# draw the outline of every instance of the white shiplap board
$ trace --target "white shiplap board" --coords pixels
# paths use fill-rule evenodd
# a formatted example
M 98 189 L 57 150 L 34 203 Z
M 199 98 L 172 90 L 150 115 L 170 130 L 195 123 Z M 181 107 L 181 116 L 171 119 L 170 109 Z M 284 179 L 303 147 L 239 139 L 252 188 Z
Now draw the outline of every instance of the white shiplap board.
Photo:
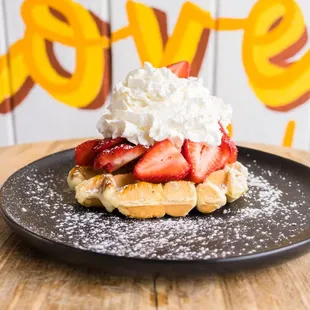
M 306 0 L 298 0 L 298 3 L 303 13 L 304 18 L 307 26 L 308 34 L 308 41 L 305 47 L 304 47 L 299 55 L 295 55 L 298 57 L 301 57 L 305 52 L 310 50 L 310 1 Z M 308 111 L 308 120 L 307 122 L 308 128 L 305 132 L 305 134 L 308 138 L 308 148 L 310 151 L 310 99 L 307 104 Z M 310 67 L 310 64 L 307 66 Z M 305 113 L 306 115 L 307 113 L 307 112 Z M 310 81 L 309 84 L 310 86 Z
M 279 112 L 268 110 L 256 96 L 250 86 L 242 62 L 242 46 L 243 30 L 237 31 L 223 31 L 218 33 L 217 63 L 216 80 L 216 94 L 232 105 L 234 110 L 233 118 L 234 122 L 233 124 L 234 138 L 238 141 L 246 141 L 271 144 L 276 145 L 281 145 L 287 123 L 291 120 L 296 121 L 296 127 L 294 140 L 292 146 L 296 148 L 307 149 L 309 145 L 310 130 L 308 125 L 310 120 L 309 115 L 309 102 L 298 107 L 288 112 Z M 227 1 L 223 0 L 220 2 L 219 17 L 242 18 L 246 18 L 257 0 L 244 1 L 240 0 L 236 1 Z M 298 0 L 299 3 L 306 20 L 310 25 L 310 4 L 308 0 Z M 296 55 L 297 59 L 301 55 Z M 309 49 L 309 43 L 307 48 Z
M 112 66 L 113 72 L 112 77 L 113 85 L 118 82 L 125 79 L 128 72 L 134 69 L 142 66 L 137 51 L 133 37 L 131 36 L 112 44 Z M 166 13 L 167 20 L 168 37 L 172 34 L 179 16 L 182 6 L 188 1 L 184 0 L 140 0 L 139 2 L 153 8 L 157 9 Z M 211 31 L 205 55 L 202 62 L 199 76 L 203 77 L 205 85 L 212 90 L 213 86 L 214 63 L 215 33 Z M 111 3 L 111 28 L 113 32 L 127 26 L 129 23 L 126 10 L 126 4 L 127 0 L 113 0 Z M 193 0 L 191 2 L 197 5 L 201 8 L 210 12 L 214 17 L 216 14 L 216 0 Z M 147 25 L 141 25 L 141 29 L 147 27 Z
M 221 32 L 211 31 L 206 52 L 199 75 L 203 77 L 206 86 L 234 107 L 234 138 L 239 141 L 248 141 L 281 145 L 286 125 L 289 120 L 296 120 L 296 129 L 293 147 L 300 148 L 310 148 L 310 102 L 286 113 L 274 112 L 266 108 L 256 96 L 249 85 L 242 62 L 242 41 L 243 31 L 225 31 Z M 65 105 L 59 102 L 39 86 L 35 86 L 23 102 L 11 113 L 0 115 L 0 145 L 37 141 L 92 136 L 97 135 L 96 123 L 105 108 L 102 107 L 96 110 L 80 110 Z M 6 53 L 7 48 L 23 36 L 25 28 L 20 13 L 20 8 L 23 0 L 0 0 L 0 54 Z M 124 79 L 128 71 L 141 66 L 140 60 L 132 36 L 112 44 L 112 85 L 119 81 Z M 126 0 L 79 0 L 78 2 L 91 10 L 102 19 L 111 23 L 112 32 L 128 25 L 126 9 Z M 253 6 L 258 1 L 199 0 L 194 0 L 193 3 L 210 12 L 212 16 L 216 17 L 218 11 L 219 16 L 234 18 L 247 17 Z M 165 12 L 168 19 L 168 35 L 171 35 L 185 0 L 140 0 L 140 2 Z M 74 70 L 75 56 L 74 50 L 56 43 L 55 48 L 56 56 L 63 67 L 70 71 Z M 306 0 L 297 0 L 302 11 L 310 32 L 310 2 Z M 309 41 L 307 46 L 295 57 L 296 61 L 310 46 Z
M 14 110 L 14 115 L 17 143 L 23 143 L 35 141 L 65 139 L 94 136 L 98 135 L 96 128 L 96 123 L 103 111 L 104 107 L 94 110 L 83 110 L 70 107 L 56 100 L 45 90 L 38 85 L 36 85 L 21 104 Z M 7 1 L 8 38 L 9 44 L 13 44 L 17 40 L 23 37 L 25 27 L 22 19 L 20 15 L 20 9 L 21 5 L 24 0 Z M 55 53 L 58 60 L 64 68 L 70 71 L 74 70 L 75 58 L 75 52 L 72 48 L 59 44 L 55 44 Z M 78 2 L 93 12 L 103 20 L 109 22 L 109 17 L 108 0 L 94 0 L 90 1 L 84 0 L 77 1 Z
M 13 124 L 12 115 L 11 113 L 7 113 L 5 114 L 0 114 L 0 147 L 10 145 L 14 143 L 14 139 Z M 6 53 L 7 49 L 6 35 L 5 18 L 5 5 L 4 0 L 0 0 L 0 56 Z M 1 91 L 1 82 L 0 84 L 0 93 Z M 9 102 L 6 104 L 10 104 Z

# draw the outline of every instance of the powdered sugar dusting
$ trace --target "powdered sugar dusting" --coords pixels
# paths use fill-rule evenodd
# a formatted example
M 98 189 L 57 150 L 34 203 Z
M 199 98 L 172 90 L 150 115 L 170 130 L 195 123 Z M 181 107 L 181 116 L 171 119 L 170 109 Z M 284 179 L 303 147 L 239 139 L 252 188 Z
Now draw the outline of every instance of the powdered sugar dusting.
M 66 184 L 67 173 L 73 164 L 69 155 L 66 160 L 55 160 L 54 164 L 48 163 L 28 167 L 10 179 L 3 189 L 2 202 L 11 218 L 19 224 L 40 235 L 58 242 L 79 248 L 112 255 L 145 258 L 178 260 L 183 259 L 190 260 L 238 256 L 261 252 L 305 239 L 309 237 L 310 215 L 308 202 L 310 194 L 306 191 L 309 181 L 300 178 L 298 172 L 284 167 L 274 167 L 265 162 L 245 156 L 239 160 L 249 168 L 249 191 L 244 197 L 211 215 L 205 215 L 195 212 L 184 218 L 167 218 L 148 220 L 135 220 L 126 218 L 117 213 L 110 214 L 102 210 L 88 209 L 81 207 L 75 202 L 74 194 Z

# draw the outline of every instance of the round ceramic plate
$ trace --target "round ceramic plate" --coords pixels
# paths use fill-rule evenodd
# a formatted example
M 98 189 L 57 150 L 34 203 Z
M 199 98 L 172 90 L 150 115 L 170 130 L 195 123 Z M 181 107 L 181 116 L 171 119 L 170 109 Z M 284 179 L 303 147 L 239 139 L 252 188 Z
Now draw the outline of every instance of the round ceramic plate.
M 152 273 L 175 274 L 190 274 L 213 270 L 235 269 L 283 258 L 307 250 L 310 243 L 310 168 L 289 160 L 263 152 L 239 147 L 239 159 L 249 170 L 249 191 L 245 196 L 210 215 L 204 215 L 194 210 L 185 218 L 166 217 L 159 219 L 141 220 L 129 219 L 116 212 L 111 214 L 101 209 L 81 207 L 75 200 L 74 193 L 68 188 L 66 180 L 69 171 L 74 165 L 73 150 L 64 151 L 41 159 L 19 170 L 6 181 L 1 190 L 0 195 L 1 212 L 9 226 L 30 244 L 58 259 L 88 267 L 94 267 L 120 274 L 141 274 Z

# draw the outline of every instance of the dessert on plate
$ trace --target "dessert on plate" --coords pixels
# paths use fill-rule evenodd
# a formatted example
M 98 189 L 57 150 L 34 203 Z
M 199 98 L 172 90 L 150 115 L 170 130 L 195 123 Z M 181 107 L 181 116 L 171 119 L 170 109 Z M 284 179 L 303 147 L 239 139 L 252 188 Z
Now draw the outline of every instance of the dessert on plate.
M 124 81 L 117 84 L 113 91 L 111 103 L 96 126 L 102 135 L 102 139 L 89 140 L 77 146 L 75 150 L 76 166 L 69 172 L 68 183 L 71 189 L 75 190 L 77 202 L 86 207 L 104 207 L 109 213 L 116 209 L 127 217 L 138 218 L 148 218 L 169 216 L 186 216 L 195 206 L 201 213 L 210 213 L 239 198 L 247 191 L 247 168 L 237 161 L 237 147 L 230 138 L 226 128 L 231 123 L 232 109 L 220 99 L 210 95 L 208 89 L 204 87 L 201 79 L 190 77 L 190 67 L 186 60 L 163 68 L 154 68 L 150 63 L 145 63 L 144 67 L 130 72 Z

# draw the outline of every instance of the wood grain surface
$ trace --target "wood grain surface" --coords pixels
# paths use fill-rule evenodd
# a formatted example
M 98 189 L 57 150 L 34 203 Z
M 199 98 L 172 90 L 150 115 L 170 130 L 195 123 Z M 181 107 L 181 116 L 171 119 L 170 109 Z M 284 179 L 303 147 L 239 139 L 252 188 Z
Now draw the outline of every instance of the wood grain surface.
M 310 309 L 310 253 L 279 265 L 261 269 L 228 274 L 178 279 L 170 279 L 162 277 L 152 278 L 126 278 L 111 276 L 95 270 L 78 268 L 54 261 L 34 250 L 29 248 L 12 233 L 0 217 L 0 309 L 140 309 L 144 310 L 153 309 L 209 309 L 213 310 L 224 309 L 248 310 L 257 309 L 290 309 L 294 310 L 305 309 Z M 0 186 L 9 175 L 28 163 L 52 153 L 73 147 L 82 140 L 71 140 L 22 145 L 4 148 L 0 148 L 0 161 L 1 165 Z M 253 145 L 241 143 L 243 145 L 273 153 L 298 161 L 310 166 L 310 152 L 263 145 Z

